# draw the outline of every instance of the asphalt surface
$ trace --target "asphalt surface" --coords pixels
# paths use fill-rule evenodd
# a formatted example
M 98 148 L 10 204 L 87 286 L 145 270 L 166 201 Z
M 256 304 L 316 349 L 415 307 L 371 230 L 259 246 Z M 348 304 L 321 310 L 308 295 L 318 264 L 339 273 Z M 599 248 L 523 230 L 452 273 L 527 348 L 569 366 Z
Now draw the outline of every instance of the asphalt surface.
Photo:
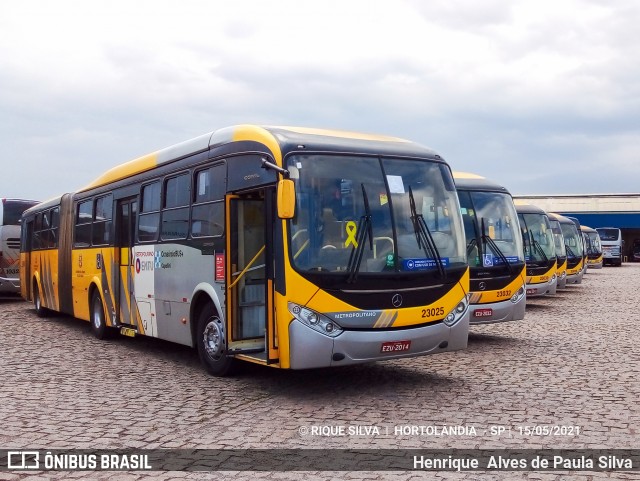
M 244 363 L 233 377 L 215 378 L 206 374 L 192 349 L 152 339 L 117 337 L 104 342 L 92 338 L 88 323 L 64 316 L 36 317 L 32 305 L 17 299 L 0 299 L 0 447 L 11 449 L 247 449 L 529 449 L 640 449 L 640 316 L 637 299 L 640 282 L 640 265 L 627 264 L 588 272 L 582 285 L 572 286 L 554 296 L 530 301 L 524 321 L 472 327 L 468 349 L 458 352 L 335 369 L 288 372 Z M 538 479 L 640 479 L 640 472 L 525 472 L 302 471 L 294 472 L 208 472 L 80 471 L 0 472 L 0 479 L 107 479 L 113 481 L 135 479 L 318 479 Z

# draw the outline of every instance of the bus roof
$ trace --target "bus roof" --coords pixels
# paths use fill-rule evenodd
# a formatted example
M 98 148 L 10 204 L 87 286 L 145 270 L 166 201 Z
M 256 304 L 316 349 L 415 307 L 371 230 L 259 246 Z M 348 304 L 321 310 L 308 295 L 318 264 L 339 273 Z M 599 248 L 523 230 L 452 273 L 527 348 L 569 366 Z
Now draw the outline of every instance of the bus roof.
M 510 194 L 506 188 L 486 178 L 476 174 L 466 172 L 454 171 L 453 174 L 454 180 L 457 188 L 461 190 L 487 191 L 505 193 Z
M 555 213 L 547 213 L 551 220 L 552 219 L 556 220 L 562 224 L 562 223 L 567 224 L 575 224 L 572 220 L 562 215 Z
M 589 226 L 581 225 L 581 230 L 584 232 L 597 233 L 597 231 Z
M 137 158 L 110 169 L 91 183 L 79 190 L 81 192 L 114 182 L 151 169 L 157 166 L 234 142 L 244 141 L 261 143 L 269 149 L 278 165 L 282 165 L 283 154 L 294 149 L 325 149 L 330 145 L 335 151 L 356 152 L 360 150 L 368 152 L 385 153 L 393 153 L 402 155 L 427 156 L 442 160 L 434 151 L 413 142 L 395 137 L 343 131 L 298 127 L 282 127 L 247 125 L 237 125 L 220 129 Z
M 546 212 L 542 209 L 536 206 L 529 204 L 521 204 L 515 203 L 515 205 L 517 213 L 524 213 L 522 214 L 528 213 L 532 213 L 545 214 L 546 216 Z

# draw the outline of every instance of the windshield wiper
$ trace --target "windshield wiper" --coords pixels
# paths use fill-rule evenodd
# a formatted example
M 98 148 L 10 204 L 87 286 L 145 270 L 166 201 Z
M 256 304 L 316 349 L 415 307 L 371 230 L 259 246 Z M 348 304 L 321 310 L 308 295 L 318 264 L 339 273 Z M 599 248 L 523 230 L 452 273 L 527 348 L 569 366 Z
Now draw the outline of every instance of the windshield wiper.
M 467 245 L 467 256 L 471 256 L 470 255 L 473 251 L 474 248 L 477 244 L 477 240 L 474 238 L 470 240 Z
M 360 218 L 357 229 L 355 246 L 350 255 L 347 267 L 348 274 L 347 283 L 352 283 L 356 281 L 364 252 L 365 243 L 368 236 L 370 250 L 373 250 L 373 239 L 372 218 L 367 194 L 363 183 L 361 184 L 365 214 Z
M 545 263 L 549 260 L 543 249 L 541 247 L 538 241 L 537 241 L 533 238 L 533 234 L 529 230 L 530 245 L 534 247 L 537 252 L 541 255 L 542 259 Z
M 424 248 L 426 255 L 429 248 L 434 257 L 441 277 L 446 279 L 446 272 L 441 258 L 432 235 L 431 234 L 422 214 L 418 214 L 417 211 L 411 186 L 409 186 L 409 195 L 411 214 L 410 218 L 413 224 L 415 234 L 419 249 Z
M 511 265 L 506 257 L 501 250 L 493 240 L 490 236 L 486 235 L 485 228 L 485 219 L 481 217 L 481 223 L 482 239 L 484 243 L 488 244 L 491 248 L 493 250 L 497 253 L 502 262 L 504 262 L 510 275 L 513 273 Z
M 567 254 L 574 258 L 576 258 L 578 257 L 571 248 L 571 247 L 565 244 L 565 248 L 567 252 Z

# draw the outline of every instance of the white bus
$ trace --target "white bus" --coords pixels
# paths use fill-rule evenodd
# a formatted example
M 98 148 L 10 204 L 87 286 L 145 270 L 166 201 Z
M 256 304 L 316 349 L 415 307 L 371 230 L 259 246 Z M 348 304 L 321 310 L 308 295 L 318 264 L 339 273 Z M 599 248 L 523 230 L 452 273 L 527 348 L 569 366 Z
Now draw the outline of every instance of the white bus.
M 610 263 L 611 265 L 621 266 L 622 262 L 624 241 L 622 239 L 622 234 L 619 228 L 606 227 L 604 228 L 595 228 L 600 238 L 603 254 L 604 255 L 603 262 L 605 265 Z
M 25 210 L 39 203 L 33 200 L 13 199 L 2 198 L 0 204 L 0 294 L 20 294 L 19 273 L 20 229 L 20 218 Z

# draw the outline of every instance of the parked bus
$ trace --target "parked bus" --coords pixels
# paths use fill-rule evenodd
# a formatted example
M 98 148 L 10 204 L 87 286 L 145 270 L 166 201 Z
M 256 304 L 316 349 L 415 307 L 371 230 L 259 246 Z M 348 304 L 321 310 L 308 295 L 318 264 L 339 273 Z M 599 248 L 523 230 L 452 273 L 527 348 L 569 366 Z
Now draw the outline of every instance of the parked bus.
M 582 234 L 575 222 L 568 217 L 557 214 L 552 214 L 558 221 L 561 227 L 564 239 L 566 255 L 567 255 L 566 284 L 581 284 L 584 273 L 583 240 Z
M 599 235 L 603 252 L 603 265 L 610 264 L 618 266 L 622 266 L 624 242 L 622 238 L 622 234 L 620 228 L 605 227 L 607 228 L 596 228 L 596 230 Z
M 557 278 L 557 288 L 562 289 L 566 288 L 567 278 L 567 255 L 564 237 L 561 226 L 556 214 L 551 213 L 547 213 L 552 230 L 554 238 L 557 260 L 557 268 L 556 272 Z
M 545 211 L 535 206 L 526 204 L 515 204 L 523 237 L 526 266 L 526 297 L 532 297 L 555 294 L 557 287 L 557 263 L 554 238 L 548 217 Z
M 582 233 L 581 225 L 580 221 L 576 218 L 567 216 L 567 218 L 573 222 L 576 226 L 577 230 L 580 235 L 580 240 L 582 255 L 582 264 L 581 269 L 582 267 L 583 275 L 587 270 L 587 261 L 588 255 L 587 250 L 586 241 L 583 231 Z
M 454 172 L 466 237 L 471 280 L 470 319 L 471 324 L 489 323 L 523 319 L 526 305 L 525 283 L 526 277 L 522 237 L 516 212 L 512 197 L 506 188 L 475 174 L 460 172 Z
M 20 220 L 23 212 L 27 209 L 37 204 L 37 201 L 21 199 L 12 199 L 4 198 L 0 200 L 0 294 L 20 294 L 19 272 L 20 252 Z
M 127 336 L 146 335 L 195 347 L 204 366 L 213 375 L 225 375 L 236 359 L 282 368 L 299 369 L 344 365 L 451 351 L 466 348 L 468 332 L 469 273 L 459 204 L 449 165 L 434 151 L 398 138 L 317 129 L 242 125 L 221 129 L 115 167 L 84 188 L 32 208 L 24 214 L 23 259 L 23 296 L 33 301 L 37 312 L 43 316 L 49 308 L 88 321 L 98 339 L 114 329 Z
M 585 237 L 587 249 L 587 268 L 599 269 L 603 267 L 603 251 L 600 242 L 600 238 L 597 231 L 590 227 L 582 225 L 581 229 Z

